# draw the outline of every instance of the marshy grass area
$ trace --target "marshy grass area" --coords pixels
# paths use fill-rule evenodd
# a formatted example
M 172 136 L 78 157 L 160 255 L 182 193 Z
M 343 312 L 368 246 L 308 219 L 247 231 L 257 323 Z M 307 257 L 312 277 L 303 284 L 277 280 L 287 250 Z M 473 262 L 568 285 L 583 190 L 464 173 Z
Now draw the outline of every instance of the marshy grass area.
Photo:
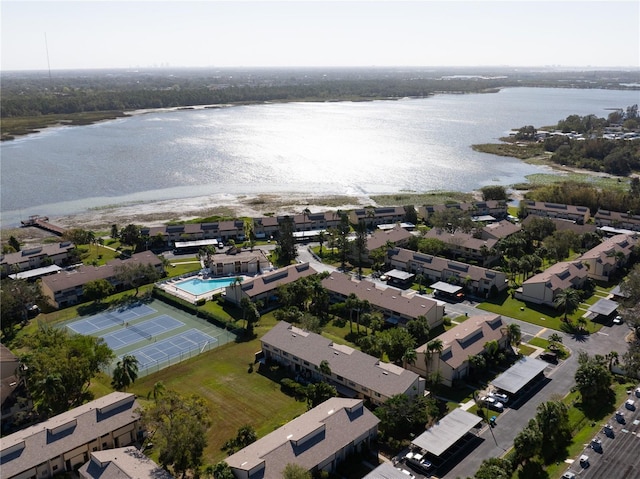
M 86 125 L 95 123 L 100 121 L 111 120 L 129 115 L 121 111 L 98 111 L 96 112 L 83 112 L 67 114 L 53 114 L 36 116 L 20 117 L 3 117 L 1 121 L 1 137 L 2 141 L 14 139 L 15 137 L 34 133 L 45 128 L 54 126 L 77 125 Z

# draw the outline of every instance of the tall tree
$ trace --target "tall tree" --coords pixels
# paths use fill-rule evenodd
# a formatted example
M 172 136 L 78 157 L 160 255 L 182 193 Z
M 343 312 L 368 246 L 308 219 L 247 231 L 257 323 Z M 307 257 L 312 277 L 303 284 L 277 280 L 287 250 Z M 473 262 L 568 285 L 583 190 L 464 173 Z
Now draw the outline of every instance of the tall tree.
M 579 291 L 573 288 L 568 288 L 559 292 L 556 296 L 554 300 L 554 304 L 557 308 L 561 309 L 564 313 L 564 321 L 566 322 L 569 314 L 573 314 L 578 308 L 581 301 L 581 297 Z
M 317 383 L 308 385 L 305 390 L 305 394 L 307 399 L 307 406 L 309 410 L 315 407 L 329 399 L 337 396 L 337 391 L 335 387 L 325 382 L 319 382 Z
M 587 406 L 594 406 L 598 404 L 608 403 L 615 399 L 611 386 L 613 381 L 613 377 L 606 364 L 596 358 L 589 356 L 586 352 L 580 351 L 578 358 L 579 366 L 575 374 L 576 389 L 580 392 L 583 402 Z
M 34 305 L 38 305 L 43 306 L 46 302 L 40 289 L 36 283 L 32 283 L 19 279 L 11 279 L 5 278 L 0 281 L 0 327 L 4 336 L 6 337 L 11 334 L 16 326 L 22 323 L 27 323 L 29 316 L 29 309 Z
M 283 266 L 289 265 L 296 257 L 296 250 L 294 236 L 294 227 L 292 219 L 288 216 L 285 216 L 279 227 L 277 251 L 278 259 L 279 264 Z
M 355 230 L 356 236 L 354 244 L 357 258 L 358 270 L 358 278 L 361 279 L 362 277 L 362 271 L 364 256 L 366 252 L 367 242 L 367 230 L 365 222 L 361 219 L 356 226 Z
M 28 387 L 35 387 L 31 392 L 37 410 L 45 416 L 60 413 L 77 406 L 92 398 L 89 388 L 92 378 L 112 362 L 114 354 L 102 338 L 80 335 L 69 335 L 66 331 L 41 324 L 36 332 L 28 337 L 29 351 L 20 359 L 25 366 L 25 375 Z
M 101 302 L 101 300 L 112 294 L 114 289 L 110 282 L 105 279 L 99 279 L 87 282 L 83 287 L 83 295 L 85 299 L 99 303 Z
M 439 357 L 443 350 L 444 345 L 441 339 L 436 338 L 429 342 L 426 347 L 425 364 L 428 373 L 429 371 L 429 366 L 432 361 L 433 356 Z M 438 366 L 439 370 L 439 359 L 436 359 Z
M 119 236 L 122 244 L 130 246 L 135 249 L 141 242 L 142 238 L 141 231 L 140 227 L 134 224 L 129 224 L 120 230 Z
M 21 246 L 19 241 L 12 235 L 9 238 L 8 242 L 9 246 L 11 246 L 15 252 L 19 252 L 21 250 Z
M 156 281 L 159 277 L 159 274 L 153 265 L 149 264 L 135 263 L 137 264 L 123 263 L 120 265 L 115 266 L 114 271 L 117 279 L 126 286 L 135 288 L 135 296 L 137 296 L 139 291 L 140 286 Z
M 283 479 L 312 479 L 312 474 L 308 470 L 301 466 L 297 464 L 293 463 L 288 463 L 285 467 L 282 473 Z
M 535 419 L 542 436 L 542 443 L 541 452 L 544 459 L 548 462 L 557 457 L 563 456 L 565 449 L 571 441 L 571 429 L 569 421 L 569 410 L 566 404 L 559 401 L 549 401 L 539 405 Z
M 204 399 L 196 395 L 184 396 L 170 390 L 153 405 L 142 411 L 142 421 L 147 429 L 154 432 L 154 441 L 157 445 L 159 453 L 159 462 L 164 468 L 172 467 L 176 475 L 184 475 L 189 470 L 196 470 L 201 466 L 203 453 L 207 443 L 207 431 L 211 424 L 209 412 Z
M 111 386 L 118 391 L 125 390 L 133 384 L 138 377 L 138 370 L 139 362 L 135 355 L 124 355 L 121 361 L 118 361 L 114 370 Z

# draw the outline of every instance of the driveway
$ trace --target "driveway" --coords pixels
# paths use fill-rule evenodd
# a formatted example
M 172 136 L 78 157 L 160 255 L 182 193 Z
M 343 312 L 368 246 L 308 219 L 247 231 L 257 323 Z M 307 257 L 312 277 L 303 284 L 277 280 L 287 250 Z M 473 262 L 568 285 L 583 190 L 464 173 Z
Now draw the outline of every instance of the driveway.
M 539 404 L 550 400 L 555 396 L 564 396 L 569 393 L 574 384 L 574 376 L 578 366 L 577 356 L 579 351 L 585 351 L 592 355 L 599 354 L 604 355 L 616 350 L 621 356 L 626 350 L 626 344 L 623 339 L 629 330 L 623 324 L 610 327 L 603 327 L 599 333 L 584 337 L 576 337 L 563 333 L 559 333 L 563 338 L 563 344 L 571 350 L 571 356 L 557 365 L 550 365 L 544 372 L 549 381 L 541 385 L 539 390 L 527 399 L 516 401 L 500 415 L 497 425 L 493 430 L 494 440 L 487 426 L 483 427 L 480 433 L 480 438 L 484 440 L 474 449 L 468 452 L 458 464 L 441 477 L 445 478 L 472 477 L 478 469 L 484 459 L 501 456 L 506 450 L 510 448 L 516 435 L 527 425 L 528 421 L 536 415 L 536 410 Z M 516 322 L 533 334 L 533 327 L 538 329 L 537 334 L 545 338 L 557 331 L 549 330 L 518 321 L 512 318 L 504 318 L 508 322 Z

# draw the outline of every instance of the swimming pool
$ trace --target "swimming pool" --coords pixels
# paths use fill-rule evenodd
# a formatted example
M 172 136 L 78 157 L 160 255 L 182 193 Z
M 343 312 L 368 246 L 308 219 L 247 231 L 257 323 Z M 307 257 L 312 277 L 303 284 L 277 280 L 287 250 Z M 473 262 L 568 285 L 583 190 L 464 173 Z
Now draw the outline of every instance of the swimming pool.
M 235 278 L 224 278 L 208 279 L 204 280 L 199 278 L 190 278 L 175 284 L 176 287 L 196 296 L 208 293 L 228 286 L 235 282 Z

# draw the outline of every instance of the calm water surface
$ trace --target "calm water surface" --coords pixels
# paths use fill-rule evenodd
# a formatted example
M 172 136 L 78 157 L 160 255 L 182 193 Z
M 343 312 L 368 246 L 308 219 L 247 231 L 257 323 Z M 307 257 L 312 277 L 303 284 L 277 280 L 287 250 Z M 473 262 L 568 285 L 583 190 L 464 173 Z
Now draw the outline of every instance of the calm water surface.
M 495 94 L 439 95 L 430 98 L 352 103 L 292 103 L 147 113 L 94 125 L 51 129 L 1 145 L 1 206 L 3 226 L 14 224 L 31 214 L 64 215 L 106 205 L 226 193 L 307 192 L 311 195 L 392 193 L 402 190 L 446 190 L 469 191 L 490 184 L 511 184 L 525 180 L 525 175 L 549 170 L 510 159 L 474 152 L 470 145 L 495 141 L 511 129 L 531 124 L 537 127 L 554 124 L 571 114 L 607 116 L 610 108 L 623 108 L 640 102 L 638 91 L 511 88 Z

